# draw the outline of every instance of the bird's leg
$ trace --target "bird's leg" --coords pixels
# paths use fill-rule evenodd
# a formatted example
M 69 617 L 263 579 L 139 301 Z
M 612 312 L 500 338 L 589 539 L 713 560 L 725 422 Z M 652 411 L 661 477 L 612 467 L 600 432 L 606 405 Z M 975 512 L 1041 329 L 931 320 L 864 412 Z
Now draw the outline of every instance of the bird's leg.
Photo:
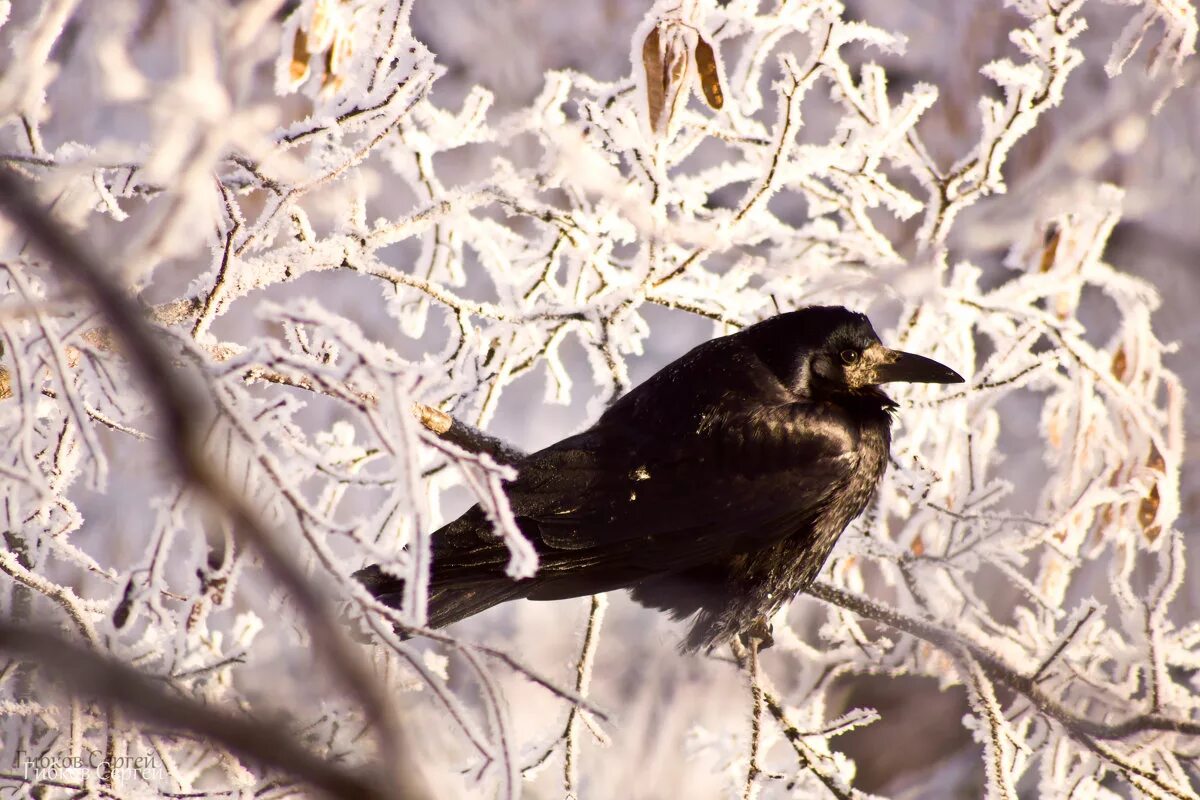
M 759 665 L 759 652 L 761 641 L 757 632 L 753 627 L 738 636 L 730 645 L 736 661 L 748 672 L 752 701 L 751 738 L 746 779 L 741 800 L 753 800 L 757 795 L 757 778 L 764 773 L 760 764 L 762 745 L 762 730 L 764 699 L 764 691 L 760 682 Z

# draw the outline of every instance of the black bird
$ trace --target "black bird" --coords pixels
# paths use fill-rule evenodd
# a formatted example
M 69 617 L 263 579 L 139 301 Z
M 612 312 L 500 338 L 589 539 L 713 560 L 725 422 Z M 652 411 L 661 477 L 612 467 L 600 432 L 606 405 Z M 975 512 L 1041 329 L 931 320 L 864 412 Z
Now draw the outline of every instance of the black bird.
M 958 373 L 929 358 L 884 348 L 866 316 L 840 307 L 809 307 L 767 319 L 736 333 L 701 344 L 619 399 L 588 429 L 523 458 L 506 490 L 519 527 L 537 550 L 541 565 L 533 578 L 517 581 L 505 576 L 509 553 L 478 505 L 433 534 L 428 624 L 438 628 L 512 599 L 555 600 L 627 588 L 638 603 L 670 612 L 676 620 L 695 616 L 683 650 L 710 649 L 752 629 L 763 633 L 772 614 L 815 578 L 843 529 L 864 510 L 887 466 L 893 401 L 877 387 L 887 382 L 961 383 Z M 382 601 L 399 606 L 404 583 L 372 566 L 355 574 Z

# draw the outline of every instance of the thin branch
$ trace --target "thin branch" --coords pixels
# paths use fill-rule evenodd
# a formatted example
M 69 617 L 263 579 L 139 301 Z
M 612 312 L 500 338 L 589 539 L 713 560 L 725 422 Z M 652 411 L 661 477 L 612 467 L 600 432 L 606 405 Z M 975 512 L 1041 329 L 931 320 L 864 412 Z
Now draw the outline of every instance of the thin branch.
M 593 595 L 590 600 L 589 616 L 579 659 L 576 666 L 576 693 L 581 697 L 587 697 L 590 685 L 592 668 L 599 642 L 599 635 L 608 601 L 604 595 Z M 586 711 L 574 705 L 570 710 L 563 738 L 565 744 L 563 773 L 564 789 L 568 797 L 578 797 L 579 726 L 581 721 L 586 721 L 595 732 L 596 727 L 594 723 L 586 718 Z
M 498 464 L 505 465 L 517 464 L 526 454 L 503 441 L 475 427 L 468 425 L 433 407 L 418 403 L 413 406 L 413 414 L 424 427 L 446 441 L 472 453 L 490 455 Z
M 837 800 L 852 800 L 858 793 L 851 787 L 844 786 L 838 778 L 827 774 L 817 766 L 817 758 L 803 738 L 808 735 L 796 726 L 787 715 L 783 703 L 777 694 L 765 685 L 760 671 L 757 679 L 752 678 L 759 686 L 759 694 L 768 711 L 776 721 L 795 754 L 802 770 L 810 772 Z M 750 656 L 745 645 L 735 638 L 731 644 L 735 660 L 742 669 L 751 671 Z

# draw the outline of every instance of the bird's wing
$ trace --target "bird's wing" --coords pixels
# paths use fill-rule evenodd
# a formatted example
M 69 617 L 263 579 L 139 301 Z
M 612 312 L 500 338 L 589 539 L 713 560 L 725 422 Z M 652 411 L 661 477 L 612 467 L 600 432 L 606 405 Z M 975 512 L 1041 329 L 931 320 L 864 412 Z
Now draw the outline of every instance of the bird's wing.
M 849 479 L 857 465 L 855 428 L 836 407 L 806 403 L 792 403 L 742 412 L 712 414 L 692 436 L 664 439 L 602 423 L 528 457 L 519 467 L 519 477 L 506 488 L 519 524 L 540 552 L 542 579 L 552 579 L 556 573 L 577 578 L 592 571 L 600 586 L 703 564 L 725 555 L 754 550 L 803 529 Z M 443 559 L 442 577 L 453 581 L 456 562 L 466 570 L 503 557 L 490 533 L 482 540 L 480 527 L 466 519 L 447 527 L 435 549 L 455 556 Z
M 610 547 L 629 542 L 652 548 L 665 537 L 671 550 L 682 543 L 704 561 L 712 547 L 731 553 L 762 546 L 761 536 L 770 539 L 787 533 L 763 528 L 771 521 L 809 516 L 819 510 L 829 493 L 845 483 L 857 463 L 853 433 L 838 411 L 805 403 L 794 403 L 717 417 L 690 438 L 666 443 L 655 441 L 644 447 L 609 434 L 602 447 L 544 452 L 525 469 L 526 481 L 517 481 L 522 515 L 535 520 L 547 545 L 562 549 Z M 692 533 L 703 536 L 701 541 L 683 539 Z

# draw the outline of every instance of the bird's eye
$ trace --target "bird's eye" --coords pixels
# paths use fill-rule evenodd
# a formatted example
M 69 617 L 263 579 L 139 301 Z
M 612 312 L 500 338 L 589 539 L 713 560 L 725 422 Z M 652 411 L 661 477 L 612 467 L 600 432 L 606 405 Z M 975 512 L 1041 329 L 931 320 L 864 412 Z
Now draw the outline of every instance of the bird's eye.
M 860 351 L 853 349 L 847 349 L 840 352 L 841 361 L 846 365 L 852 365 L 857 362 L 860 357 Z

